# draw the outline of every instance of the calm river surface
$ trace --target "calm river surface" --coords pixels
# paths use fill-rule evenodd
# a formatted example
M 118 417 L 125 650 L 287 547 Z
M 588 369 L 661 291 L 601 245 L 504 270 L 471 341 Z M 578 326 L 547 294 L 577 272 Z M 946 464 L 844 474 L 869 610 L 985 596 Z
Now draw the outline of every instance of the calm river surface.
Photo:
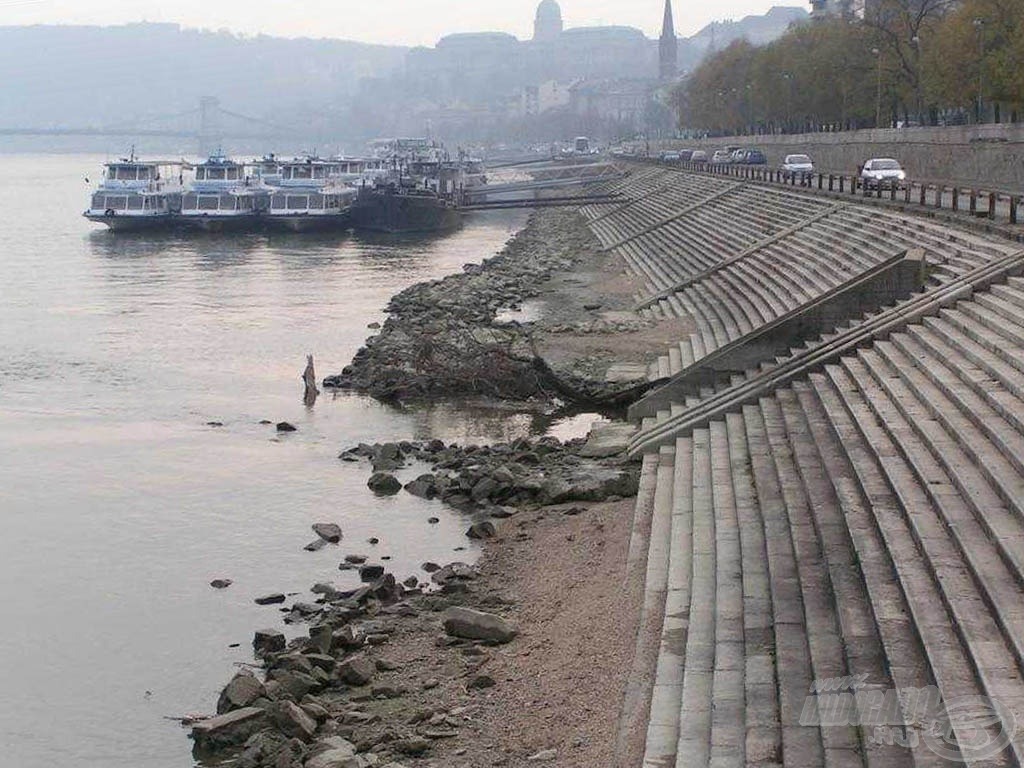
M 252 630 L 282 624 L 278 609 L 256 607 L 252 597 L 271 591 L 304 593 L 317 580 L 349 585 L 355 578 L 336 569 L 344 554 L 392 555 L 391 568 L 402 578 L 428 559 L 471 557 L 460 516 L 406 494 L 378 500 L 365 488 L 369 467 L 338 462 L 339 450 L 361 441 L 434 437 L 467 442 L 525 434 L 533 426 L 527 415 L 441 406 L 404 413 L 361 397 L 324 395 L 311 410 L 303 407 L 300 377 L 307 353 L 314 353 L 320 378 L 347 365 L 392 294 L 414 282 L 438 277 L 493 254 L 526 221 L 523 213 L 492 213 L 473 218 L 461 232 L 429 240 L 299 236 L 111 236 L 79 216 L 102 157 L 0 156 L 0 582 L 3 616 L 0 626 L 0 765 L 14 767 L 183 768 L 192 764 L 184 730 L 164 717 L 211 710 L 235 663 L 250 660 Z M 341 546 L 303 552 L 316 521 L 337 521 L 346 533 Z M 299 431 L 279 438 L 263 420 L 294 422 Z M 207 583 L 217 577 L 233 579 L 232 588 L 216 592 Z

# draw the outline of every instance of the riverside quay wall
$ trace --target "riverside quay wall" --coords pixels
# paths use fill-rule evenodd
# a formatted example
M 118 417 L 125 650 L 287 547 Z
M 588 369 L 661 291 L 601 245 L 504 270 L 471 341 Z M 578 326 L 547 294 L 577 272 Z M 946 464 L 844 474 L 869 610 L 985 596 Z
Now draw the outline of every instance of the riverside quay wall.
M 779 166 L 786 154 L 807 153 L 814 159 L 818 170 L 828 173 L 852 173 L 869 157 L 894 157 L 901 161 L 912 177 L 917 179 L 997 189 L 1016 193 L 1024 191 L 1024 123 L 943 127 L 923 127 L 892 129 L 868 129 L 849 132 L 740 136 L 666 142 L 656 146 L 658 150 L 670 148 L 699 148 L 711 150 L 727 146 L 757 147 L 764 151 L 769 165 Z

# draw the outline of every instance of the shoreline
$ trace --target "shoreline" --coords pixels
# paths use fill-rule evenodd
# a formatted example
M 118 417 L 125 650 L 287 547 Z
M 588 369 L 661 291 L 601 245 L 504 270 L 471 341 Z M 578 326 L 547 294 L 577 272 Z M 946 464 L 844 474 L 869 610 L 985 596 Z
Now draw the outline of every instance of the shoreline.
M 260 630 L 253 641 L 266 678 L 239 672 L 222 693 L 216 717 L 193 724 L 197 751 L 218 758 L 241 752 L 236 764 L 253 768 L 342 768 L 440 766 L 614 765 L 620 716 L 640 615 L 642 577 L 626 570 L 640 464 L 624 459 L 622 442 L 542 439 L 491 446 L 445 446 L 438 441 L 355 447 L 339 458 L 371 464 L 370 486 L 378 493 L 407 492 L 441 500 L 467 516 L 468 536 L 486 540 L 477 564 L 425 564 L 431 575 L 400 581 L 380 567 L 365 570 L 363 588 L 341 593 L 325 583 L 313 587 L 319 601 L 292 606 L 309 624 L 309 637 L 288 642 L 275 630 Z M 635 378 L 608 375 L 611 367 L 632 356 L 641 361 L 673 332 L 628 312 L 635 289 L 618 258 L 602 253 L 577 211 L 538 211 L 499 254 L 442 280 L 415 285 L 391 299 L 388 320 L 341 375 L 324 380 L 327 386 L 356 389 L 388 402 L 482 395 L 513 403 L 612 410 L 617 400 L 640 385 L 643 366 L 634 365 Z M 389 474 L 409 461 L 429 464 L 432 470 L 404 487 Z M 462 608 L 482 612 L 481 629 L 452 627 L 449 614 Z M 494 637 L 493 625 L 510 629 L 514 637 Z
M 388 305 L 388 318 L 341 373 L 324 379 L 325 388 L 354 390 L 387 402 L 482 394 L 515 402 L 544 401 L 615 413 L 647 387 L 646 372 L 647 353 L 664 349 L 682 323 L 671 321 L 654 324 L 633 313 L 633 294 L 643 286 L 627 275 L 620 257 L 605 253 L 576 210 L 552 209 L 532 213 L 526 226 L 498 254 L 437 281 L 417 284 L 397 294 Z

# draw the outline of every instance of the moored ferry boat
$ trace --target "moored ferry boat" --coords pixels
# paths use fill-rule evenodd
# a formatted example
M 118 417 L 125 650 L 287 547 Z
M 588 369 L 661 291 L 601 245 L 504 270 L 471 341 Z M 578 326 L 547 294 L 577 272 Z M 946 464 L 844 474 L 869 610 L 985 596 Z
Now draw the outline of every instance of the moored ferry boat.
M 257 226 L 260 213 L 266 209 L 270 194 L 268 189 L 260 179 L 249 175 L 246 166 L 220 155 L 213 155 L 205 162 L 194 166 L 194 180 L 182 197 L 181 218 L 183 224 L 208 231 L 222 231 L 228 229 L 248 229 Z
M 358 192 L 353 188 L 337 182 L 317 188 L 281 188 L 274 190 L 270 197 L 270 205 L 263 219 L 270 227 L 296 232 L 327 229 L 347 229 L 350 225 L 352 205 Z
M 91 196 L 90 206 L 83 214 L 88 220 L 104 224 L 112 230 L 121 231 L 149 229 L 173 226 L 181 207 L 182 187 L 180 169 L 177 175 L 173 172 L 181 164 L 168 161 L 138 161 L 132 152 L 129 158 L 105 164 L 102 180 Z
M 345 181 L 355 172 L 351 161 L 332 161 L 309 157 L 280 163 L 280 178 L 271 191 L 269 205 L 264 220 L 270 227 L 296 232 L 329 229 L 344 229 L 350 227 L 350 212 L 358 191 Z

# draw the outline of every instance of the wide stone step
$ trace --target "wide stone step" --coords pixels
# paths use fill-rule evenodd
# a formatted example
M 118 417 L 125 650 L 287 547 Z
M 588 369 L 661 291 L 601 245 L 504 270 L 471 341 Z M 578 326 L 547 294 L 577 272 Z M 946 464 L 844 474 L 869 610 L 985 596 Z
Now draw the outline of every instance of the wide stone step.
M 749 445 L 751 468 L 764 527 L 765 550 L 768 578 L 770 626 L 755 637 L 750 654 L 774 657 L 778 713 L 778 726 L 782 739 L 782 756 L 792 765 L 825 766 L 825 749 L 820 728 L 813 724 L 801 726 L 801 716 L 814 679 L 811 655 L 806 629 L 803 596 L 782 486 L 773 454 L 773 447 L 765 419 L 766 400 L 759 406 L 749 406 L 742 411 Z
M 930 560 L 931 555 L 938 557 L 941 540 L 924 539 L 914 524 L 923 525 L 913 514 L 928 514 L 929 507 L 915 478 L 878 422 L 868 400 L 886 397 L 857 358 L 846 358 L 840 367 L 828 365 L 825 370 L 846 412 L 834 411 L 828 413 L 853 465 L 863 492 L 870 500 L 875 523 L 883 537 L 900 580 L 913 624 L 907 628 L 917 632 L 928 657 L 931 671 L 945 703 L 955 703 L 960 697 L 989 695 L 989 690 L 978 677 L 979 666 L 988 670 L 987 676 L 1010 674 L 1013 659 L 989 621 L 983 631 L 976 631 L 967 620 L 973 595 L 973 615 L 984 614 L 983 603 L 958 556 L 950 558 L 948 545 L 945 559 Z M 962 723 L 954 723 L 953 730 L 959 744 L 972 744 Z M 961 570 L 960 578 L 948 585 L 936 580 L 935 573 L 955 575 L 957 562 Z M 954 600 L 950 590 L 953 584 L 966 590 L 963 600 Z M 1004 754 L 996 764 L 1009 765 L 1009 758 Z M 932 545 L 932 551 L 921 550 L 922 543 Z M 934 525 L 928 530 L 940 534 L 941 528 Z M 987 730 L 993 740 L 996 732 Z M 890 480 L 897 481 L 895 490 Z
M 713 690 L 715 664 L 717 592 L 716 573 L 716 521 L 714 511 L 712 461 L 709 430 L 697 430 L 692 436 L 692 486 L 690 490 L 693 514 L 692 581 L 691 602 L 684 668 L 679 731 L 676 752 L 676 766 L 710 764 L 712 729 Z
M 674 447 L 660 452 L 657 473 L 645 588 L 644 615 L 659 616 L 661 629 L 651 696 L 644 760 L 644 766 L 661 765 L 674 754 L 678 735 L 679 705 L 682 689 L 682 661 L 685 650 L 686 620 L 679 612 L 688 610 L 689 580 L 685 575 L 690 546 L 688 532 L 682 527 L 690 520 L 677 519 L 675 495 L 676 474 L 692 464 L 688 441 L 683 441 L 681 456 Z M 680 609 L 678 602 L 684 598 L 685 602 Z

